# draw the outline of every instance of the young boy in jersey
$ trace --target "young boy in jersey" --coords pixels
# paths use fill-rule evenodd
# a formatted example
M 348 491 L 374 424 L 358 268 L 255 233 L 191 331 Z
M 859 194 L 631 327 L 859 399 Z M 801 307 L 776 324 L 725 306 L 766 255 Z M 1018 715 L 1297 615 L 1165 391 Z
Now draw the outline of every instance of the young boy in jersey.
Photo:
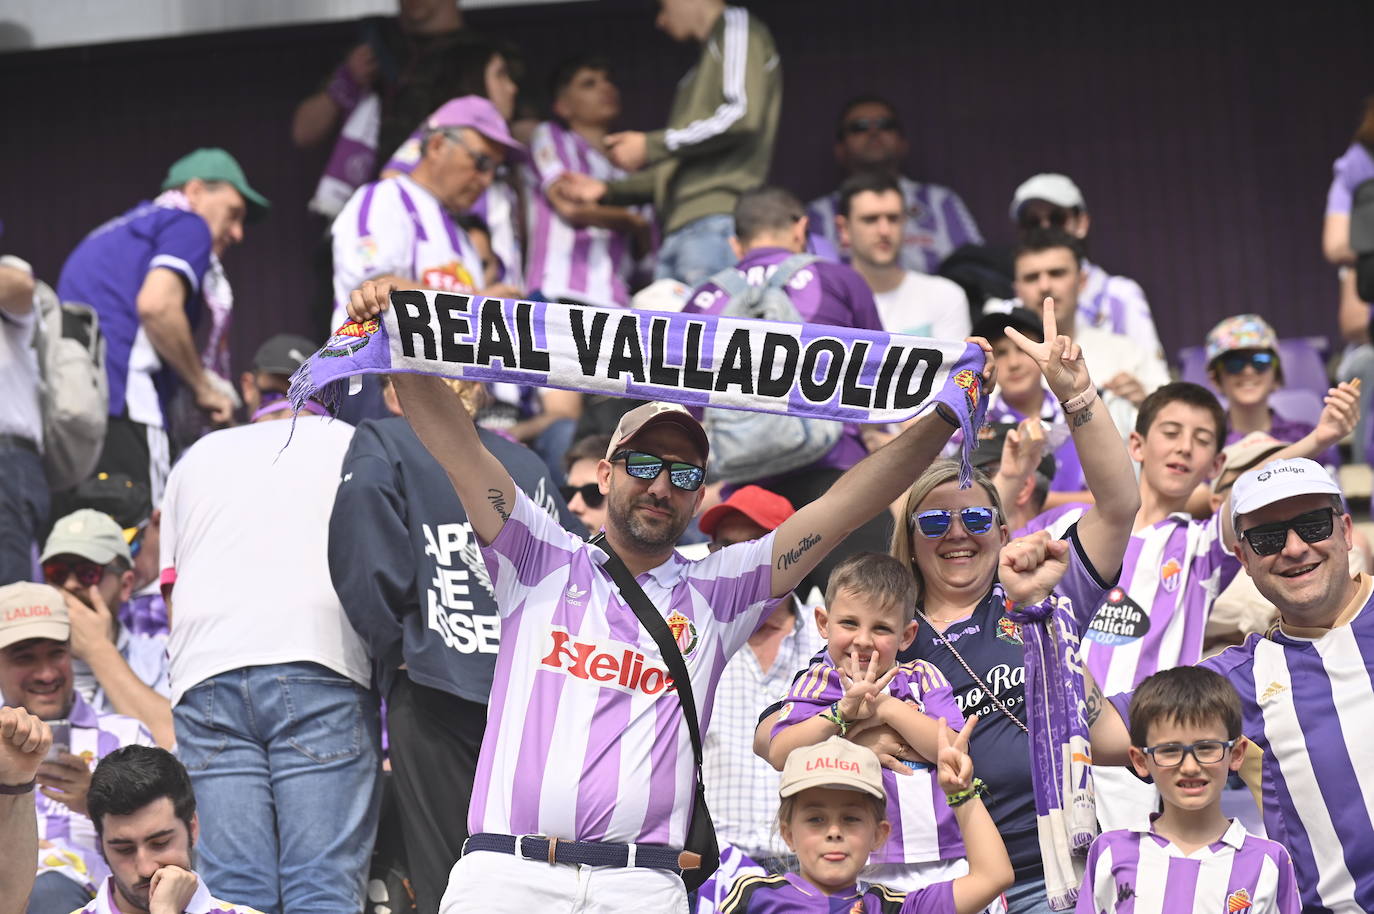
M 944 797 L 939 801 L 952 808 L 968 854 L 969 874 L 941 881 L 904 895 L 882 885 L 858 886 L 857 879 L 871 853 L 883 847 L 893 826 L 887 815 L 887 796 L 878 759 L 872 751 L 834 735 L 820 744 L 796 749 L 787 758 L 780 787 L 779 832 L 798 858 L 800 874 L 749 876 L 737 881 L 721 909 L 723 914 L 788 914 L 845 911 L 855 914 L 974 914 L 993 902 L 1013 881 L 1011 865 L 997 829 L 980 798 L 983 782 L 973 779 L 973 766 L 966 747 L 977 717 L 973 717 L 951 743 L 942 718 L 936 731 L 938 778 Z
M 1118 580 L 1100 605 L 1074 606 L 1082 636 L 1081 655 L 1105 695 L 1129 691 L 1158 670 L 1197 663 L 1201 659 L 1204 634 L 1213 603 L 1239 571 L 1240 564 L 1230 550 L 1229 502 L 1224 502 L 1212 516 L 1198 521 L 1186 512 L 1193 489 L 1221 471 L 1227 418 L 1217 399 L 1207 389 L 1186 381 L 1161 386 L 1142 402 L 1128 445 L 1130 456 L 1140 464 L 1140 506 Z M 1122 768 L 1098 767 L 1093 772 L 1099 822 L 1103 831 L 1141 825 L 1157 806 L 1157 791 Z M 1338 441 L 1354 427 L 1358 414 L 1358 389 L 1344 383 L 1330 390 L 1320 419 L 1311 434 L 1277 452 L 1276 457 L 1312 456 Z M 1041 517 L 1053 536 L 1062 534 L 1086 509 L 1084 505 Z
M 1301 908 L 1292 861 L 1283 845 L 1249 834 L 1239 820 L 1228 819 L 1221 810 L 1221 792 L 1230 773 L 1240 769 L 1247 745 L 1241 735 L 1241 706 L 1235 688 L 1215 671 L 1186 665 L 1151 675 L 1133 692 L 1130 708 L 1131 763 L 1139 775 L 1153 778 L 1163 802 L 1163 811 L 1132 827 L 1100 834 L 1091 847 L 1076 907 L 1077 914 L 1171 914 L 1175 912 L 1243 912 L 1247 914 L 1298 914 Z
M 948 728 L 935 721 L 940 717 L 962 727 L 964 721 L 947 680 L 938 669 L 922 660 L 898 665 L 895 656 L 914 640 L 916 592 L 913 576 L 895 558 L 877 553 L 859 553 L 840 563 L 830 575 L 823 608 L 816 608 L 816 621 L 827 648 L 810 669 L 793 682 L 772 733 L 768 760 L 780 768 L 795 749 L 847 734 L 852 727 L 871 718 L 892 727 L 925 762 L 909 763 L 910 777 L 882 770 L 887 800 L 886 819 L 895 825 L 871 857 L 873 879 L 899 891 L 909 891 L 961 873 L 965 852 L 952 811 L 943 800 L 931 761 L 936 757 L 939 734 Z

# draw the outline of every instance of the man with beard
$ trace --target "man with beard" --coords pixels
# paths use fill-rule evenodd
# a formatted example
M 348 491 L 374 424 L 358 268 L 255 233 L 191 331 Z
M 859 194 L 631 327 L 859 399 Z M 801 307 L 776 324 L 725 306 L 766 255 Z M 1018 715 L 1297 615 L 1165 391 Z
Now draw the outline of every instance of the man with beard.
M 101 883 L 96 897 L 76 914 L 258 914 L 254 909 L 213 898 L 204 882 L 192 868 L 192 855 L 199 829 L 195 799 L 189 776 L 181 763 L 164 749 L 131 745 L 117 750 L 101 760 L 92 776 L 88 801 L 102 856 L 110 867 L 110 876 Z
M 623 415 L 596 473 L 608 510 L 604 542 L 588 544 L 541 511 L 482 444 L 470 417 L 438 377 L 400 373 L 392 378 L 407 420 L 457 489 L 490 572 L 503 627 L 469 815 L 469 840 L 451 875 L 440 913 L 568 910 L 574 903 L 602 911 L 687 911 L 682 871 L 699 865 L 685 848 L 697 778 L 681 703 L 661 655 L 604 565 L 613 551 L 671 629 L 685 662 L 703 731 L 708 729 L 716 684 L 727 661 L 812 568 L 851 532 L 888 506 L 933 459 L 954 428 L 941 407 L 917 420 L 895 441 L 865 459 L 764 538 L 729 546 L 693 562 L 680 557 L 673 546 L 700 507 L 709 447 L 702 426 L 680 405 L 653 401 Z M 363 321 L 380 315 L 397 283 L 365 282 L 350 298 L 349 317 Z
M 175 741 L 170 702 L 165 635 L 135 634 L 118 621 L 133 591 L 135 577 L 131 551 L 117 522 L 107 514 L 89 508 L 76 511 L 58 520 L 45 545 L 41 558 L 45 580 L 63 593 L 71 624 L 71 651 L 75 687 L 96 712 L 112 711 L 138 719 L 154 736 L 159 745 L 170 748 Z

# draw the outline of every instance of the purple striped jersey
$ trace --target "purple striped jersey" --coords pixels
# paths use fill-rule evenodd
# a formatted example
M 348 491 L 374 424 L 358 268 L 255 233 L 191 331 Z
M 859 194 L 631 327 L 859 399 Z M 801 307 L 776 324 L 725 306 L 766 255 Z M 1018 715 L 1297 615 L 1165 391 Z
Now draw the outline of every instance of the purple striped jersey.
M 1078 317 L 1093 326 L 1103 328 L 1115 333 L 1131 337 L 1141 349 L 1162 360 L 1164 353 L 1148 301 L 1141 286 L 1125 276 L 1112 275 L 1098 265 L 1085 261 L 1083 265 L 1084 285 L 1078 301 Z
M 906 269 L 928 274 L 937 274 L 941 262 L 958 247 L 966 243 L 983 244 L 983 239 L 971 214 L 958 194 L 951 189 L 937 184 L 918 182 L 904 176 L 898 178 L 907 211 L 907 219 L 904 225 L 900 263 Z M 841 245 L 835 220 L 839 200 L 838 192 L 812 201 L 808 206 L 811 230 L 822 232 L 848 262 L 849 250 Z
M 511 514 L 494 541 L 483 550 L 502 620 L 501 638 L 468 819 L 470 833 L 540 834 L 575 840 L 683 845 L 692 809 L 695 774 L 692 748 L 677 695 L 658 649 L 602 566 L 606 554 L 567 531 L 520 491 Z M 661 611 L 684 656 L 703 732 L 709 727 L 714 691 L 725 664 L 779 601 L 771 597 L 772 535 L 728 547 L 695 562 L 675 555 L 637 579 L 650 601 Z
M 1089 851 L 1083 885 L 1078 894 L 1076 914 L 1298 914 L 1301 909 L 1292 862 L 1282 844 L 1249 834 L 1238 820 L 1234 820 L 1219 840 L 1188 855 L 1147 826 L 1106 832 L 1098 836 Z
M 629 234 L 593 226 L 577 228 L 563 220 L 548 202 L 546 192 L 558 178 L 572 171 L 610 182 L 626 176 L 626 172 L 613 165 L 602 152 L 577 133 L 551 120 L 536 127 L 530 140 L 530 165 L 529 214 L 530 238 L 527 286 L 540 291 L 546 300 L 568 298 L 596 305 L 628 307 L 630 303 L 629 281 L 635 264 Z
M 885 768 L 881 771 L 887 798 L 887 814 L 892 833 L 884 846 L 870 854 L 870 864 L 912 864 L 961 858 L 966 854 L 960 831 L 933 768 L 922 764 L 909 776 L 900 776 Z M 946 718 L 948 725 L 958 731 L 965 723 L 947 679 L 939 669 L 925 660 L 915 660 L 900 665 L 899 670 L 887 687 L 888 694 L 912 705 L 932 719 Z M 772 733 L 774 737 L 788 727 L 814 717 L 845 696 L 839 671 L 826 653 L 821 660 L 793 682 Z
M 262 914 L 256 910 L 245 905 L 232 904 L 213 897 L 200 874 L 196 873 L 197 885 L 194 893 L 183 909 L 186 914 Z M 82 908 L 71 914 L 122 914 L 122 909 L 117 905 L 112 876 L 103 881 L 95 898 Z
M 1374 731 L 1374 615 L 1371 578 L 1361 574 L 1357 595 L 1334 628 L 1300 636 L 1276 627 L 1266 636 L 1251 634 L 1243 645 L 1230 648 L 1198 664 L 1224 675 L 1240 693 L 1243 733 L 1262 749 L 1262 786 L 1264 822 L 1267 834 L 1290 851 L 1306 910 L 1352 914 L 1374 910 Z M 1110 698 L 1129 726 L 1129 693 Z
M 950 914 L 956 910 L 952 881 L 939 882 L 906 894 L 892 891 L 881 885 L 870 885 L 861 891 L 859 886 L 829 896 L 799 875 L 790 873 L 785 875 L 749 876 L 737 881 L 721 908 L 721 914 Z

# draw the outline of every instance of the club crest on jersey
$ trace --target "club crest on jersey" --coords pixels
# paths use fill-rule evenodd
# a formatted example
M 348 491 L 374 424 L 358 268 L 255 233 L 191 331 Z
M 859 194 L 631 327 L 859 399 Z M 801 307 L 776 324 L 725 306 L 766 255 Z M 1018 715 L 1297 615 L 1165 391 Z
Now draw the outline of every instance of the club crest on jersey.
M 995 634 L 998 639 L 1017 646 L 1023 645 L 1022 625 L 1004 615 L 998 620 Z
M 376 333 L 381 324 L 375 318 L 362 322 L 350 320 L 339 327 L 325 344 L 320 353 L 324 357 L 339 357 L 351 355 L 367 345 L 372 335 Z
M 692 621 L 678 611 L 673 611 L 665 620 L 676 642 L 684 657 L 690 655 L 697 645 L 698 639 L 697 629 Z
M 1241 888 L 1227 896 L 1227 914 L 1231 914 L 1251 908 L 1253 904 L 1250 894 L 1246 888 Z
M 970 369 L 962 369 L 953 376 L 954 383 L 965 391 L 969 407 L 971 413 L 976 411 L 981 392 L 981 378 L 978 373 Z
M 1171 557 L 1160 565 L 1159 578 L 1160 582 L 1165 591 L 1171 593 L 1177 590 L 1181 579 L 1182 565 L 1176 557 Z

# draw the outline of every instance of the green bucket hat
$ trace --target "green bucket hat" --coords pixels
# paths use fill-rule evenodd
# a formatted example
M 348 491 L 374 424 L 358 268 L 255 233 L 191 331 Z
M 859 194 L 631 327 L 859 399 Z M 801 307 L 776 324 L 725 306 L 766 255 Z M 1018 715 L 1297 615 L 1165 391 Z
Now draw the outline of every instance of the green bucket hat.
M 223 181 L 234 187 L 245 199 L 248 208 L 247 219 L 255 223 L 265 217 L 270 206 L 269 201 L 248 184 L 242 168 L 230 153 L 220 148 L 200 148 L 173 163 L 162 185 L 163 190 L 180 187 L 193 178 L 208 181 Z

